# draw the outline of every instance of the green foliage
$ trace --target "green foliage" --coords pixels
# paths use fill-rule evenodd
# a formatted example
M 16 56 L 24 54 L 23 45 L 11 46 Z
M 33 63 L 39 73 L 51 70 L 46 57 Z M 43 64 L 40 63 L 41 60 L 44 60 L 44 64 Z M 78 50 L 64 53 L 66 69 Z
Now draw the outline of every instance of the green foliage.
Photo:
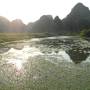
M 80 36 L 83 37 L 90 37 L 90 29 L 85 29 L 81 31 Z

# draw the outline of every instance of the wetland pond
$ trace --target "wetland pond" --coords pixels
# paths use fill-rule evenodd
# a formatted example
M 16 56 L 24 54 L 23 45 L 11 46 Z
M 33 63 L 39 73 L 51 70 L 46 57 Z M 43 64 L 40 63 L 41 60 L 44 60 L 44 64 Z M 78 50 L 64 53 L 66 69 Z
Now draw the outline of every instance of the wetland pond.
M 37 38 L 33 38 L 29 40 L 23 40 L 10 42 L 2 43 L 0 45 L 0 90 L 90 90 L 90 42 L 88 38 L 88 40 L 84 40 L 78 37 L 68 36 L 57 36 L 59 37 L 55 37 Z

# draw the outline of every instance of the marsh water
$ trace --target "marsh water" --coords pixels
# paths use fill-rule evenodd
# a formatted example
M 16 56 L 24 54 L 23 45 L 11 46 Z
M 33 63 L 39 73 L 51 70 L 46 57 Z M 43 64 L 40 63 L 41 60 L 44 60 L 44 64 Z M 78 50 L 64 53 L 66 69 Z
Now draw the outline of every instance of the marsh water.
M 2 43 L 0 45 L 0 90 L 90 90 L 90 44 L 89 39 L 87 40 L 82 39 L 78 37 L 68 36 L 57 36 L 59 37 L 55 37 L 37 38 L 33 38 L 29 40 L 23 40 L 10 42 Z

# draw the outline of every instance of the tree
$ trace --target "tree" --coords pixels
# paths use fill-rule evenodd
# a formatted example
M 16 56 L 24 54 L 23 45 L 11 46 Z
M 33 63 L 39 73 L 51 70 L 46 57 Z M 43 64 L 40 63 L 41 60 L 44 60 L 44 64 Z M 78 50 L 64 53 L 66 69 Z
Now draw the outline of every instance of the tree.
M 83 37 L 90 37 L 90 29 L 85 29 L 81 31 L 80 36 Z

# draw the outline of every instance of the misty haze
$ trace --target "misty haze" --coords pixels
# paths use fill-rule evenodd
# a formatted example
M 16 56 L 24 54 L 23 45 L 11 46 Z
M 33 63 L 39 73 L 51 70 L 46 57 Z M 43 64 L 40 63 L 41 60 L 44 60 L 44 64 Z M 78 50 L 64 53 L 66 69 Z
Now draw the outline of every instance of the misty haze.
M 59 15 L 53 16 L 55 15 L 47 14 L 43 15 L 35 21 L 31 21 L 26 24 L 25 23 L 23 18 L 23 20 L 19 19 L 9 20 L 11 19 L 4 17 L 2 14 L 0 17 L 0 90 L 90 90 L 90 11 L 88 6 L 87 6 L 83 3 L 79 2 L 76 0 L 77 1 L 72 3 L 72 4 L 77 2 L 77 4 L 72 7 L 70 12 L 68 13 L 67 14 L 65 18 L 61 19 Z M 35 11 L 33 7 L 33 11 L 37 12 L 36 18 L 39 14 L 39 12 Z M 18 4 L 14 1 L 14 2 L 19 9 Z M 52 3 L 50 2 L 52 4 L 51 6 L 54 4 L 52 0 Z M 47 8 L 48 6 L 50 4 L 47 4 Z M 41 8 L 40 6 L 36 8 Z M 14 15 L 14 13 L 11 14 Z M 22 2 L 24 5 L 23 1 Z M 21 6 L 22 8 L 22 3 Z

